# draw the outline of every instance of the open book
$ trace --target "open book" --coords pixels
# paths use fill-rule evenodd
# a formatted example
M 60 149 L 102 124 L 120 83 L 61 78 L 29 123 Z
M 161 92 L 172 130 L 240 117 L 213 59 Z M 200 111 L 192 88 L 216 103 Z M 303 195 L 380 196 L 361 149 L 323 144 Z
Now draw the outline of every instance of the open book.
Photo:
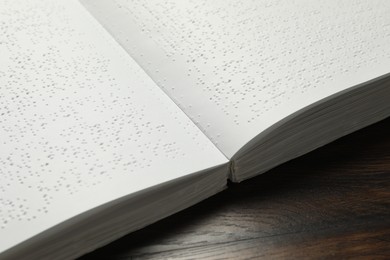
M 223 190 L 228 180 L 238 182 L 255 176 L 356 130 L 390 116 L 390 1 L 355 1 L 351 0 L 311 1 L 226 0 L 210 1 L 174 0 L 0 0 L 0 258 L 37 259 L 74 258 L 196 203 Z

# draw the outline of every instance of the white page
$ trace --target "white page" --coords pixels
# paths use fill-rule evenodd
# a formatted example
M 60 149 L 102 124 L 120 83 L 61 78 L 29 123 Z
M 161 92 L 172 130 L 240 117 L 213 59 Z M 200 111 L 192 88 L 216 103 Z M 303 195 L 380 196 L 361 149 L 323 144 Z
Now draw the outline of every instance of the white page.
M 54 225 L 94 207 L 137 191 L 227 162 L 223 155 L 128 55 L 78 2 L 70 0 L 14 0 L 10 1 L 0 0 L 0 212 L 0 252 Z
M 341 0 L 319 1 L 308 0 L 284 1 L 220 0 L 214 1 L 198 0 L 80 0 L 152 77 L 229 158 L 245 144 L 262 131 L 290 114 L 330 95 L 390 72 L 390 1 L 384 0 L 370 1 Z

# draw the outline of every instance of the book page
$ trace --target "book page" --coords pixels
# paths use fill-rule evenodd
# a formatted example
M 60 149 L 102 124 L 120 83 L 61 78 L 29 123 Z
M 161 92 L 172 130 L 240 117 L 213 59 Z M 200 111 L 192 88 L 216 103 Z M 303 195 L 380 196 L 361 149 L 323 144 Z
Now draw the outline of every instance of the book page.
M 227 157 L 231 158 L 240 148 L 261 132 L 287 116 L 328 96 L 390 72 L 390 2 L 385 0 L 369 1 L 340 0 L 322 1 L 304 0 L 300 1 L 236 0 L 199 1 L 189 0 L 81 0 L 88 10 L 98 19 L 159 85 L 201 129 Z
M 59 223 L 95 207 L 119 198 L 174 179 L 226 163 L 227 159 L 146 74 L 85 9 L 80 3 L 72 0 L 0 0 L 0 208 L 0 252 L 5 250 Z

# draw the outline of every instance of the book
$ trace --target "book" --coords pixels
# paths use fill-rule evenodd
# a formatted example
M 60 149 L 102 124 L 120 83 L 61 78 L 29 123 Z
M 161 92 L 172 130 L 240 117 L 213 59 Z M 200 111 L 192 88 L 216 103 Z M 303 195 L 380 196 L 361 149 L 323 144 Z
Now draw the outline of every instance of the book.
M 258 175 L 276 166 L 313 150 L 347 134 L 388 117 L 390 113 L 390 3 L 384 0 L 372 1 L 267 1 L 234 0 L 216 1 L 167 0 L 144 1 L 116 0 L 12 0 L 0 0 L 0 259 L 71 259 L 89 252 L 118 238 L 186 208 L 225 189 L 228 180 L 239 182 Z

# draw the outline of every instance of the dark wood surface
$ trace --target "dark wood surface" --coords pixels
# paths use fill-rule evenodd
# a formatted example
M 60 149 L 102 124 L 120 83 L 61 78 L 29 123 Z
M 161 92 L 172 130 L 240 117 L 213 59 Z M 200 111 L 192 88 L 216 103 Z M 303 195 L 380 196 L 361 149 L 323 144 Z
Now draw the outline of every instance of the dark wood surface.
M 239 184 L 230 184 L 227 190 L 188 209 L 123 238 L 87 255 L 82 259 L 164 259 L 168 258 L 187 259 L 207 259 L 230 258 L 237 259 L 260 258 L 305 258 L 336 259 L 345 258 L 390 259 L 390 118 L 377 124 L 354 133 L 304 156 L 280 166 L 262 175 Z

